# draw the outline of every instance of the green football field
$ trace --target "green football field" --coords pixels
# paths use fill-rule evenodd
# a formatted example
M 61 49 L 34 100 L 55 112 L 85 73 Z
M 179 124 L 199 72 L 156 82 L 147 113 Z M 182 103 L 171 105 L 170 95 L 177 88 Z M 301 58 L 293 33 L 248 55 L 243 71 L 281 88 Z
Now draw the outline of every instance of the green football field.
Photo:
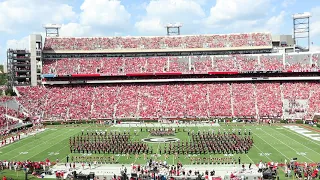
M 45 131 L 35 136 L 31 136 L 14 143 L 1 148 L 0 149 L 0 160 L 25 160 L 42 161 L 48 158 L 52 161 L 58 159 L 62 162 L 65 162 L 67 155 L 72 156 L 114 156 L 117 162 L 122 164 L 141 163 L 146 163 L 142 156 L 142 154 L 137 160 L 133 154 L 129 159 L 124 155 L 114 154 L 105 155 L 97 154 L 80 154 L 74 153 L 70 154 L 69 147 L 69 137 L 81 134 L 81 130 L 96 130 L 119 131 L 130 130 L 132 140 L 139 141 L 143 138 L 152 137 L 143 128 L 143 132 L 140 132 L 140 128 L 128 128 L 105 127 L 93 125 L 84 125 L 80 127 L 68 126 L 64 126 L 48 126 Z M 223 126 L 219 127 L 186 127 L 195 131 L 213 129 L 217 132 L 218 129 L 251 129 L 254 141 L 254 145 L 251 149 L 248 154 L 232 154 L 226 155 L 222 154 L 216 155 L 191 155 L 197 157 L 201 156 L 222 157 L 231 156 L 237 159 L 241 156 L 241 161 L 245 163 L 252 163 L 257 164 L 260 160 L 265 161 L 283 162 L 297 157 L 299 162 L 320 162 L 320 142 L 313 140 L 298 133 L 281 126 Z M 189 137 L 186 132 L 179 132 L 174 136 L 182 140 L 189 140 Z M 191 160 L 184 155 L 180 155 L 178 160 L 185 164 L 190 164 Z M 165 145 L 161 143 L 155 143 L 151 144 L 154 153 L 158 152 L 158 148 Z M 167 160 L 168 164 L 176 163 L 177 160 L 171 154 Z M 138 136 L 134 136 L 134 129 L 138 132 Z M 158 158 L 160 159 L 164 159 L 163 155 Z M 317 133 L 315 129 L 313 134 Z

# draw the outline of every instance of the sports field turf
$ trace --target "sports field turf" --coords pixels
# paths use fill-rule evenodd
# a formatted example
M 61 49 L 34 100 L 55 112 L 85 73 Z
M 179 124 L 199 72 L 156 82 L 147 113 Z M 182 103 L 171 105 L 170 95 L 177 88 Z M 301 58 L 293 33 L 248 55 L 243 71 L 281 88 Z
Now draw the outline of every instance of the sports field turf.
M 254 141 L 254 145 L 248 154 L 239 154 L 229 155 L 237 159 L 240 155 L 242 163 L 253 163 L 257 164 L 260 160 L 265 161 L 284 162 L 285 159 L 289 160 L 297 157 L 299 162 L 320 162 L 320 142 L 311 139 L 281 126 L 222 126 L 220 127 L 187 127 L 196 131 L 201 130 L 215 129 L 217 133 L 217 129 L 251 129 Z M 74 127 L 70 125 L 66 127 L 67 126 L 48 126 L 47 130 L 35 136 L 31 136 L 21 140 L 20 141 L 6 146 L 0 149 L 0 160 L 27 160 L 42 161 L 48 158 L 54 162 L 57 158 L 65 163 L 67 155 L 72 156 L 82 156 L 88 154 L 70 154 L 69 147 L 69 137 L 80 134 L 82 130 L 100 130 L 117 131 L 130 130 L 132 140 L 140 140 L 143 138 L 150 137 L 147 131 L 140 132 L 140 128 L 129 128 L 107 127 L 92 125 L 84 125 L 80 127 Z M 142 154 L 138 160 L 135 160 L 135 156 L 132 154 L 129 160 L 125 155 L 114 155 L 116 160 L 122 164 L 141 163 L 145 163 L 142 156 Z M 188 140 L 189 137 L 186 132 L 178 132 L 175 137 L 184 140 Z M 189 158 L 185 158 L 185 155 L 180 155 L 179 159 L 182 163 L 187 164 L 191 162 Z M 160 143 L 154 143 L 151 145 L 154 153 L 158 151 L 159 146 L 164 146 Z M 169 164 L 176 163 L 172 154 L 167 161 Z M 219 154 L 221 155 L 211 155 L 211 157 L 226 157 L 227 155 Z M 137 136 L 132 135 L 135 129 L 139 132 Z M 92 154 L 91 156 L 104 156 L 100 155 Z M 159 159 L 165 159 L 162 155 Z M 113 156 L 111 155 L 103 155 L 106 156 Z

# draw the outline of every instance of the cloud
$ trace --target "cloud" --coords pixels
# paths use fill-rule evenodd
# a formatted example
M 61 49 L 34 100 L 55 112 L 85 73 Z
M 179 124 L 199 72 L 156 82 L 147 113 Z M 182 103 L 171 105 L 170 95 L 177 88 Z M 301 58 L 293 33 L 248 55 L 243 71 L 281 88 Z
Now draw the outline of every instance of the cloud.
M 116 34 L 120 34 L 128 29 L 129 29 L 131 15 L 121 3 L 119 0 L 84 0 L 80 7 L 81 12 L 79 14 L 79 21 L 67 23 L 62 25 L 60 33 L 60 36 L 75 36 L 79 37 L 88 36 L 100 36 L 114 34 L 113 32 L 117 32 Z
M 316 39 L 320 38 L 320 6 L 316 7 L 315 7 L 311 9 L 311 13 L 312 17 L 310 19 L 311 23 L 310 24 L 310 35 L 312 39 Z
M 41 25 L 45 23 L 62 23 L 65 21 L 71 21 L 76 19 L 77 17 L 76 13 L 73 11 L 73 7 L 55 0 L 46 0 L 46 4 L 41 0 L 29 0 L 27 4 L 24 0 L 9 0 L 0 2 L 0 32 L 13 33 L 20 30 L 21 26 L 24 30 L 27 26 L 30 29 L 41 28 Z
M 211 8 L 209 17 L 205 19 L 205 24 L 209 27 L 222 27 L 226 25 L 232 26 L 233 24 L 237 25 L 236 21 L 237 22 L 244 22 L 248 24 L 256 24 L 257 20 L 262 19 L 268 15 L 268 11 L 270 10 L 271 0 L 216 0 L 216 5 Z
M 82 25 L 78 23 L 69 23 L 67 24 L 63 24 L 60 30 L 60 36 L 69 37 L 71 37 L 76 36 L 74 37 L 89 36 L 90 34 L 92 29 L 91 26 L 86 25 Z
M 279 34 L 281 30 L 281 28 L 284 23 L 285 18 L 286 14 L 286 12 L 285 11 L 281 11 L 278 16 L 273 16 L 267 20 L 266 24 L 265 25 L 262 30 L 267 30 L 265 31 L 271 32 L 277 34 Z
M 22 39 L 17 39 L 19 40 L 15 39 L 9 40 L 6 42 L 6 48 L 9 49 L 9 48 L 14 49 L 29 49 L 29 36 L 25 36 L 27 37 L 23 37 Z
M 296 0 L 283 0 L 282 5 L 282 7 L 287 8 L 287 7 L 295 4 L 296 2 Z
M 178 22 L 183 24 L 182 30 L 185 32 L 191 32 L 195 29 L 194 25 L 198 24 L 201 20 L 201 19 L 205 17 L 205 13 L 201 6 L 203 4 L 207 1 L 203 0 L 160 0 L 162 1 L 156 0 L 151 0 L 147 5 L 145 9 L 147 14 L 141 18 L 141 20 L 135 23 L 135 26 L 140 33 L 158 35 L 164 35 L 165 33 L 164 25 L 171 23 L 176 23 Z
M 111 28 L 112 30 L 119 29 L 123 29 L 129 25 L 129 23 L 131 15 L 121 3 L 119 0 L 84 0 L 84 1 L 80 8 L 82 12 L 81 11 L 80 18 L 80 24 L 86 26 L 102 26 L 107 28 Z

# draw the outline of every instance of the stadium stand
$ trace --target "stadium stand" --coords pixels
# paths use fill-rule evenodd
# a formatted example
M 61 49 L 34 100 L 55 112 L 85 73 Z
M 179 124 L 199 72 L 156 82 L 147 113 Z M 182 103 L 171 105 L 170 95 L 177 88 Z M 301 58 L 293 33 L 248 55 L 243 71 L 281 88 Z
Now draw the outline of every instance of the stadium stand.
M 250 33 L 248 34 L 239 34 L 217 35 L 194 35 L 186 36 L 168 37 L 164 36 L 154 37 L 107 37 L 85 38 L 72 38 L 52 37 L 48 37 L 45 39 L 44 50 L 120 50 L 143 49 L 176 49 L 209 48 L 226 48 L 237 47 L 272 46 L 271 33 Z
M 7 126 L 11 126 L 18 123 L 19 122 L 10 118 L 6 118 L 5 114 L 6 115 L 10 115 L 9 116 L 20 118 L 24 118 L 25 117 L 24 114 L 18 111 L 17 111 L 7 108 L 0 106 L 0 115 L 1 113 L 0 120 L 0 129 Z
M 320 105 L 319 96 L 320 92 L 319 83 L 254 83 L 222 83 L 160 84 L 145 84 L 86 86 L 46 87 L 18 87 L 21 96 L 16 99 L 34 115 L 44 113 L 45 117 L 54 117 L 60 119 L 114 118 L 154 118 L 165 117 L 169 118 L 200 117 L 232 116 L 237 117 L 281 117 L 283 114 L 283 108 L 288 111 L 301 112 L 310 118 L 314 112 L 318 112 Z M 292 100 L 296 101 L 293 106 Z
M 248 117 L 252 118 L 265 117 L 311 118 L 312 114 L 318 111 L 319 103 L 317 99 L 319 90 L 313 87 L 319 87 L 316 82 L 304 83 L 260 82 L 254 83 L 246 82 L 200 83 L 159 83 L 133 84 L 76 85 L 76 80 L 74 85 L 65 86 L 31 87 L 17 87 L 20 95 L 17 99 L 33 116 L 42 114 L 45 118 L 68 119 L 91 119 L 132 118 L 156 119 L 161 118 L 224 117 Z M 130 76 L 130 78 L 124 77 L 108 77 L 108 79 L 140 79 L 135 77 L 141 74 L 154 75 L 153 79 L 162 78 L 162 73 L 183 76 L 187 74 L 191 77 L 217 73 L 236 74 L 269 71 L 285 72 L 318 71 L 320 66 L 320 54 L 307 52 L 283 54 L 279 53 L 266 53 L 262 51 L 253 51 L 265 54 L 249 54 L 254 49 L 272 49 L 272 38 L 270 33 L 248 33 L 244 34 L 206 35 L 137 37 L 104 37 L 82 38 L 46 37 L 43 51 L 49 55 L 44 56 L 42 74 L 57 75 L 59 79 L 68 78 L 77 75 L 83 79 L 89 77 L 98 79 L 103 76 Z M 216 55 L 210 55 L 206 53 L 174 54 L 169 53 L 158 55 L 158 51 L 165 52 L 189 50 L 193 52 L 200 52 L 204 49 L 219 51 Z M 246 52 L 239 54 L 232 54 L 228 50 L 245 48 Z M 83 53 L 91 53 L 96 52 L 107 53 L 103 55 L 92 54 L 92 56 L 81 55 Z M 136 52 L 153 52 L 140 58 Z M 137 55 L 134 57 L 128 57 L 122 53 L 130 53 Z M 80 53 L 79 56 L 72 56 L 67 53 Z M 116 57 L 105 55 L 112 52 Z M 63 55 L 57 56 L 51 54 Z
M 185 74 L 206 74 L 209 72 L 237 72 L 260 71 L 274 71 L 297 72 L 301 72 L 318 71 L 320 62 L 319 54 L 313 54 L 309 53 L 301 54 L 288 54 L 284 56 L 280 54 L 243 55 L 219 55 L 211 56 L 207 55 L 197 56 L 185 56 L 163 57 L 117 57 L 107 58 L 103 57 L 91 58 L 72 58 L 50 59 L 44 59 L 43 72 L 45 74 L 69 75 L 72 74 L 94 74 L 119 75 L 137 73 L 152 73 L 173 72 L 177 72 Z
M 270 71 L 279 70 L 277 71 L 282 71 L 284 69 L 283 66 L 283 55 L 263 55 L 261 56 L 260 57 L 260 66 L 261 70 Z

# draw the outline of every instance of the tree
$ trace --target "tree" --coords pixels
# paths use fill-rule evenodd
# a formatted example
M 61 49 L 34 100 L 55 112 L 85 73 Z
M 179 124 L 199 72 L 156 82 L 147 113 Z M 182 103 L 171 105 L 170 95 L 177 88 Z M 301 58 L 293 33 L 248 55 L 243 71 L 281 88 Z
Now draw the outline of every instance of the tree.
M 3 65 L 0 65 L 0 72 L 1 70 L 0 77 L 0 85 L 6 85 L 7 81 L 7 74 L 4 73 L 4 69 Z

